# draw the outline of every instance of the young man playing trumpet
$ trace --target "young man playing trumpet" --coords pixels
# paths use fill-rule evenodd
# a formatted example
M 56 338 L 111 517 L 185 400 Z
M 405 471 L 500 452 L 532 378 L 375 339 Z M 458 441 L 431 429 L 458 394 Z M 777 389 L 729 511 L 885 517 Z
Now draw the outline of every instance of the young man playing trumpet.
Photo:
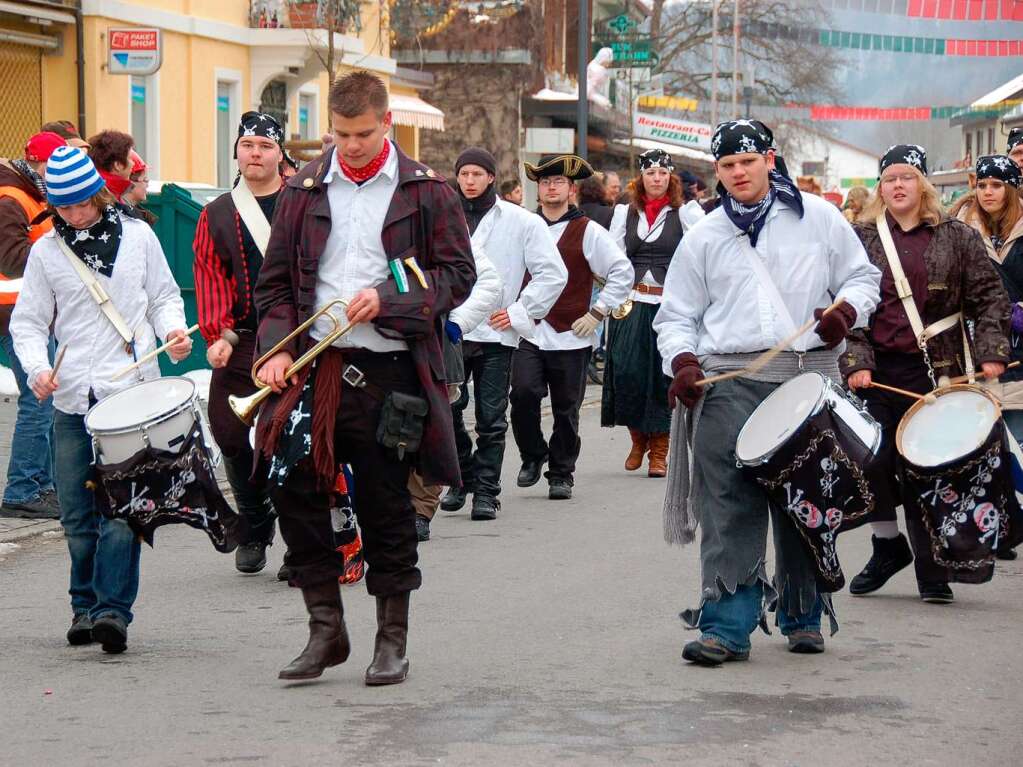
M 265 359 L 256 375 L 276 393 L 261 411 L 257 435 L 262 465 L 271 464 L 271 494 L 286 543 L 291 584 L 300 587 L 311 620 L 307 648 L 278 675 L 285 680 L 310 679 L 347 659 L 350 649 L 338 584 L 341 567 L 334 550 L 329 510 L 338 463 L 347 462 L 353 467 L 369 592 L 376 597 L 378 625 L 374 657 L 365 675 L 366 685 L 400 684 L 409 672 L 406 651 L 410 592 L 420 586 L 415 518 L 408 490 L 409 470 L 415 465 L 427 484 L 460 484 L 440 338 L 440 318 L 464 300 L 476 279 L 466 222 L 453 191 L 431 170 L 408 158 L 386 137 L 391 125 L 386 85 L 374 75 L 360 70 L 335 80 L 328 98 L 335 145 L 284 185 L 254 299 L 260 316 L 257 344 Z M 312 363 L 287 376 L 297 355 L 329 335 L 335 339 Z M 335 323 L 353 325 L 345 334 L 331 333 Z M 336 314 L 334 322 L 317 308 Z

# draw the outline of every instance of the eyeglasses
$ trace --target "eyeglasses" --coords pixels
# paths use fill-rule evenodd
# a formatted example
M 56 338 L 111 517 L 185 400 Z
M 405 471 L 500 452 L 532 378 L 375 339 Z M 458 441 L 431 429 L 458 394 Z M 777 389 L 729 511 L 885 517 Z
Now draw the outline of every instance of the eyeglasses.
M 917 176 L 911 173 L 906 173 L 902 174 L 897 174 L 881 178 L 881 184 L 890 186 L 896 183 L 896 181 L 900 181 L 904 184 L 909 184 L 916 180 Z
M 538 186 L 543 187 L 560 187 L 569 185 L 569 180 L 564 177 L 543 177 L 538 182 Z

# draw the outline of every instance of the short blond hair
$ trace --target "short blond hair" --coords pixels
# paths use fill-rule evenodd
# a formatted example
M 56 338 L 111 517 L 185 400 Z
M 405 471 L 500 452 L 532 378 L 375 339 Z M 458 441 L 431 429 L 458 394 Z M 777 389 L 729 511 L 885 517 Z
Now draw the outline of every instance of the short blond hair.
M 918 209 L 919 220 L 935 227 L 941 220 L 944 214 L 940 199 L 940 195 L 934 186 L 918 168 L 909 166 L 916 175 L 921 187 L 921 198 Z M 857 220 L 861 223 L 874 223 L 880 215 L 887 210 L 881 194 L 881 183 L 879 179 L 872 195 L 865 205 Z

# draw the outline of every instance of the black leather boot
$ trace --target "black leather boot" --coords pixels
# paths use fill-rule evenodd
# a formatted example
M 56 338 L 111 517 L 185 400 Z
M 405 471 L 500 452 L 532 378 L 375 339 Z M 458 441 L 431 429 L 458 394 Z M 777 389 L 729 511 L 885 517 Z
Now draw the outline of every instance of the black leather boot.
M 852 595 L 864 595 L 880 589 L 893 575 L 913 562 L 913 556 L 907 539 L 900 533 L 897 537 L 889 539 L 872 536 L 873 555 L 861 572 L 852 579 L 849 590 Z
M 367 669 L 365 677 L 365 685 L 372 686 L 396 684 L 403 682 L 408 675 L 409 663 L 406 654 L 410 591 L 376 598 L 378 627 L 373 661 Z
M 440 508 L 445 511 L 452 512 L 460 510 L 464 505 L 466 501 L 468 493 L 468 488 L 464 487 L 450 487 L 441 501 Z
M 343 607 L 338 581 L 332 579 L 312 586 L 302 588 L 302 593 L 309 616 L 309 639 L 305 648 L 291 663 L 279 672 L 279 679 L 290 680 L 314 679 L 320 676 L 326 668 L 344 663 L 350 655 L 350 643 L 343 615 Z

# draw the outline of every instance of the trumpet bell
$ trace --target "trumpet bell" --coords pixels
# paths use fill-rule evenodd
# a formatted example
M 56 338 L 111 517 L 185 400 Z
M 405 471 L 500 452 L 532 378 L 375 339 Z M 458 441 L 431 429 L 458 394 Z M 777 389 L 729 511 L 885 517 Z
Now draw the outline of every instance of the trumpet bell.
M 261 404 L 272 391 L 269 387 L 265 387 L 258 390 L 252 394 L 246 397 L 242 397 L 235 395 L 229 395 L 228 400 L 228 404 L 234 414 L 249 427 L 253 426 Z

